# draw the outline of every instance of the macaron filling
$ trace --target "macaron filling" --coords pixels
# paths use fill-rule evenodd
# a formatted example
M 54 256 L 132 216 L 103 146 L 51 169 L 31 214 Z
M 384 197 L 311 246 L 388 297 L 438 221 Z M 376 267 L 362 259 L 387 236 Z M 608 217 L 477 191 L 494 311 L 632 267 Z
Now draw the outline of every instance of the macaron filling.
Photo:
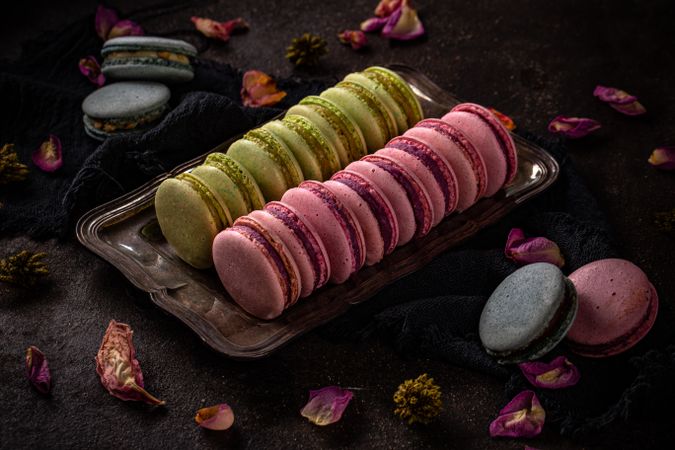
M 199 195 L 207 206 L 213 218 L 216 222 L 217 228 L 221 230 L 228 226 L 232 222 L 228 211 L 226 212 L 205 184 L 201 182 L 201 180 L 189 173 L 183 173 L 175 177 L 176 179 L 188 183 Z
M 431 207 L 421 188 L 417 182 L 413 179 L 396 163 L 393 160 L 372 154 L 365 157 L 361 160 L 374 164 L 391 175 L 404 190 L 413 210 L 416 227 L 414 236 L 419 237 L 427 234 L 430 230 L 432 225 L 431 216 Z
M 368 109 L 374 113 L 373 116 L 378 125 L 381 130 L 385 131 L 386 135 L 390 138 L 397 135 L 397 129 L 391 113 L 387 110 L 385 105 L 372 93 L 367 89 L 360 85 L 349 81 L 341 81 L 335 86 L 343 88 L 349 91 L 365 104 Z
M 259 128 L 248 132 L 242 138 L 248 140 L 256 144 L 275 161 L 282 172 L 285 180 L 288 186 L 296 186 L 303 180 L 303 176 L 299 171 L 296 164 L 290 161 L 292 155 L 269 131 Z
M 311 192 L 319 198 L 326 204 L 337 220 L 349 242 L 350 247 L 352 251 L 352 272 L 356 272 L 362 266 L 365 259 L 365 249 L 362 248 L 363 242 L 359 237 L 354 221 L 344 207 L 331 192 L 320 183 L 309 181 L 305 181 L 299 186 Z
M 264 201 L 258 187 L 254 183 L 250 176 L 243 172 L 244 169 L 235 161 L 224 154 L 215 152 L 209 155 L 203 164 L 217 167 L 230 177 L 238 187 L 242 188 L 240 190 L 248 211 L 264 207 Z
M 336 153 L 331 148 L 328 143 L 311 121 L 302 116 L 290 114 L 283 119 L 284 123 L 301 137 L 316 154 L 321 166 L 321 171 L 324 179 L 327 179 L 340 168 L 340 163 Z
M 384 242 L 384 253 L 388 254 L 392 252 L 396 246 L 398 240 L 394 233 L 392 224 L 396 220 L 393 215 L 391 209 L 387 207 L 384 200 L 371 184 L 355 173 L 342 171 L 336 174 L 331 179 L 347 186 L 357 193 L 366 203 L 373 214 L 378 224 L 379 230 Z
M 399 149 L 417 158 L 432 174 L 436 182 L 442 191 L 445 203 L 445 213 L 447 214 L 454 210 L 457 204 L 457 186 L 456 179 L 440 156 L 424 144 L 411 138 L 401 136 L 393 139 L 387 145 L 387 147 Z
M 395 98 L 403 98 L 401 105 L 405 109 L 408 119 L 408 128 L 412 127 L 419 121 L 423 119 L 423 113 L 415 95 L 410 88 L 407 83 L 396 74 L 389 70 L 382 67 L 374 66 L 366 69 L 364 74 L 372 74 L 381 80 L 383 86 L 390 87 L 389 92 Z
M 326 284 L 328 280 L 328 266 L 315 235 L 311 232 L 300 218 L 291 210 L 281 203 L 277 202 L 270 202 L 265 206 L 265 210 L 277 219 L 284 223 L 300 241 L 310 260 L 314 274 L 314 285 L 313 289 L 317 289 Z
M 104 52 L 104 57 L 103 66 L 110 66 L 128 64 L 148 64 L 170 66 L 177 67 L 193 71 L 188 55 L 168 51 L 156 50 L 139 50 L 135 51 L 123 50 Z
M 164 104 L 158 107 L 141 114 L 129 117 L 112 119 L 96 118 L 85 115 L 85 121 L 92 127 L 107 133 L 112 133 L 120 131 L 128 131 L 142 128 L 145 125 L 153 123 L 163 116 L 165 112 L 169 109 L 167 104 Z
M 472 167 L 477 174 L 476 178 L 477 182 L 477 191 L 475 201 L 485 194 L 487 187 L 487 171 L 483 160 L 480 154 L 472 144 L 459 129 L 438 119 L 424 119 L 415 126 L 434 130 L 454 143 L 470 161 Z

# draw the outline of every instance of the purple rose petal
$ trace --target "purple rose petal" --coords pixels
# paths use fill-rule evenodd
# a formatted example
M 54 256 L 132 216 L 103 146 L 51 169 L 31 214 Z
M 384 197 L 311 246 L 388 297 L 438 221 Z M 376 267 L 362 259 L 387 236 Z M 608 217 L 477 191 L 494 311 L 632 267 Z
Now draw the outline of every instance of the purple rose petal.
M 48 394 L 51 389 L 51 375 L 47 360 L 44 354 L 36 346 L 29 346 L 26 351 L 26 356 L 25 360 L 26 364 L 26 374 L 28 379 L 35 389 L 44 394 Z
M 360 25 L 360 29 L 365 32 L 369 33 L 370 32 L 375 32 L 380 30 L 384 27 L 388 20 L 388 17 L 373 17 L 363 21 Z
M 616 88 L 598 85 L 592 94 L 602 101 L 608 103 L 611 107 L 620 112 L 627 115 L 633 116 L 645 114 L 646 110 L 642 104 L 638 101 L 636 96 L 631 95 L 624 91 Z
M 33 152 L 32 157 L 33 163 L 44 172 L 53 172 L 59 169 L 63 165 L 62 154 L 62 146 L 60 140 L 56 135 L 50 134 L 48 140 L 44 141 L 37 150 Z
M 105 82 L 105 77 L 102 72 L 99 64 L 94 56 L 88 56 L 79 60 L 79 69 L 82 74 L 88 78 L 90 82 L 99 87 L 103 86 Z
M 381 0 L 375 9 L 375 16 L 380 17 L 386 17 L 390 16 L 393 12 L 399 8 L 403 0 Z
M 608 103 L 612 108 L 626 115 L 635 116 L 642 115 L 646 113 L 646 109 L 641 103 L 636 100 L 630 103 Z
M 563 356 L 559 356 L 549 363 L 537 362 L 530 362 L 520 363 L 519 367 L 525 377 L 533 386 L 550 389 L 560 389 L 576 385 L 580 378 L 580 373 L 576 366 Z
M 195 419 L 196 422 L 200 427 L 212 430 L 220 431 L 229 429 L 234 424 L 234 415 L 230 406 L 224 403 L 213 406 L 202 408 L 198 410 Z
M 562 134 L 570 138 L 580 138 L 585 136 L 601 127 L 600 123 L 592 119 L 587 118 L 569 117 L 558 115 L 548 126 L 548 130 L 553 133 Z
M 134 22 L 130 20 L 121 20 L 114 25 L 111 29 L 108 35 L 108 39 L 125 36 L 141 36 L 145 34 L 141 26 Z
M 364 47 L 367 43 L 367 39 L 363 31 L 355 30 L 344 30 L 338 34 L 338 38 L 341 43 L 351 46 L 353 50 L 358 50 Z
M 565 262 L 559 248 L 556 243 L 544 237 L 526 238 L 523 231 L 518 228 L 513 228 L 510 232 L 508 236 L 505 248 L 505 256 L 522 265 L 538 262 L 545 262 L 553 264 L 559 267 L 563 266 Z
M 99 5 L 96 12 L 95 21 L 95 27 L 97 35 L 103 40 L 107 40 L 109 35 L 110 31 L 115 24 L 119 22 L 119 18 L 115 10 L 107 8 L 102 5 Z
M 650 156 L 648 160 L 649 163 L 656 168 L 663 170 L 675 170 L 675 146 L 665 146 L 654 149 Z
M 534 437 L 541 433 L 545 420 L 545 412 L 534 392 L 530 390 L 526 390 L 515 396 L 499 413 L 498 417 L 489 426 L 490 437 Z
M 340 420 L 353 395 L 351 391 L 335 386 L 331 386 L 316 390 L 311 390 L 309 394 L 309 400 L 305 407 L 300 411 L 301 415 L 317 425 L 324 426 L 334 423 Z
M 410 40 L 415 39 L 425 34 L 425 30 L 422 23 L 419 19 L 416 10 L 409 6 L 409 0 L 403 0 L 400 7 L 391 14 L 388 19 L 382 30 L 382 36 L 396 40 Z

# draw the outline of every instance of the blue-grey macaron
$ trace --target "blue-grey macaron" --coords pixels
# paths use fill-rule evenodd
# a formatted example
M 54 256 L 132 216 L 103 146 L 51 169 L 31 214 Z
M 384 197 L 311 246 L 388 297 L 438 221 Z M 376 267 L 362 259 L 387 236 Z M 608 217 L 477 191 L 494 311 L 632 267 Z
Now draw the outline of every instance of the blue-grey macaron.
M 160 83 L 145 81 L 138 81 L 134 82 L 120 82 L 111 84 L 95 91 L 85 98 L 82 104 L 84 125 L 86 133 L 96 139 L 103 140 L 110 136 L 124 133 L 137 132 L 149 128 L 159 121 L 169 108 L 170 91 L 167 86 Z
M 496 357 L 500 363 L 516 363 L 539 358 L 553 349 L 565 336 L 572 324 L 576 315 L 578 305 L 575 287 L 557 266 L 547 263 L 535 263 L 520 268 L 502 281 L 489 298 L 482 313 L 479 324 L 479 335 L 483 345 L 488 353 Z
M 149 36 L 124 36 L 106 41 L 101 51 L 103 58 L 102 71 L 105 76 L 112 79 L 131 80 L 143 80 L 160 81 L 166 83 L 175 83 L 191 81 L 195 74 L 190 60 L 198 54 L 195 47 L 185 41 Z

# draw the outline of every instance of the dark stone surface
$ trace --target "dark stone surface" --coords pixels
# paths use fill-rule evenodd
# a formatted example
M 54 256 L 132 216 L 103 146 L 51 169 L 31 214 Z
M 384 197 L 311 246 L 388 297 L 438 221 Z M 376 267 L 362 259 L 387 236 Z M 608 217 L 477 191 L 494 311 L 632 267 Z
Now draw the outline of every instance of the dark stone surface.
M 0 448 L 34 447 L 87 448 L 190 448 L 195 447 L 306 448 L 344 447 L 365 448 L 521 448 L 526 444 L 545 449 L 582 447 L 559 436 L 552 426 L 534 440 L 490 440 L 486 426 L 506 401 L 501 383 L 493 378 L 423 358 L 402 358 L 391 347 L 373 339 L 358 343 L 334 343 L 311 332 L 264 361 L 238 362 L 219 357 L 176 320 L 160 312 L 117 271 L 72 240 L 37 242 L 21 237 L 1 237 L 0 250 L 2 257 L 21 248 L 47 251 L 53 274 L 44 288 L 26 291 L 0 284 Z M 671 88 L 675 64 L 672 2 L 545 2 L 514 0 L 507 2 L 417 1 L 429 36 L 420 42 L 399 44 L 372 35 L 369 49 L 358 54 L 342 46 L 332 36 L 342 28 L 354 28 L 371 13 L 376 1 L 330 2 L 246 1 L 201 2 L 153 19 L 147 11 L 141 21 L 149 34 L 191 29 L 190 16 L 195 14 L 221 20 L 242 16 L 250 22 L 252 30 L 225 43 L 205 44 L 192 34 L 180 35 L 204 49 L 202 56 L 280 76 L 292 75 L 337 78 L 368 65 L 401 62 L 418 67 L 443 87 L 465 99 L 491 105 L 513 117 L 519 126 L 545 135 L 548 121 L 557 114 L 589 116 L 604 123 L 600 133 L 570 144 L 571 155 L 609 217 L 622 255 L 644 269 L 660 294 L 664 318 L 675 300 L 675 238 L 656 229 L 652 214 L 675 207 L 674 174 L 654 171 L 645 161 L 655 146 L 675 143 L 675 93 Z M 167 402 L 167 407 L 151 410 L 143 405 L 124 403 L 107 395 L 100 385 L 92 362 L 110 318 L 131 324 L 148 389 Z M 17 56 L 20 42 L 43 31 L 60 29 L 71 20 L 93 12 L 97 2 L 78 0 L 61 5 L 56 2 L 25 2 L 3 12 L 2 56 Z M 429 427 L 407 427 L 393 416 L 391 397 L 399 382 L 424 372 L 431 374 L 444 391 L 444 410 L 439 420 Z M 610 448 L 656 448 L 675 437 L 672 416 L 619 423 L 591 440 L 591 446 Z M 359 389 L 342 422 L 327 428 L 316 428 L 297 415 L 310 389 L 333 383 Z M 284 49 L 290 39 L 307 30 L 326 36 L 331 51 L 319 68 L 297 72 L 284 60 Z M 47 353 L 54 376 L 54 391 L 47 400 L 31 389 L 23 376 L 23 352 L 32 343 Z M 620 87 L 639 96 L 649 112 L 644 118 L 623 117 L 591 96 L 595 84 Z M 231 403 L 236 415 L 236 426 L 227 433 L 203 432 L 191 420 L 197 408 L 220 402 Z M 117 8 L 126 13 L 153 2 L 120 1 Z

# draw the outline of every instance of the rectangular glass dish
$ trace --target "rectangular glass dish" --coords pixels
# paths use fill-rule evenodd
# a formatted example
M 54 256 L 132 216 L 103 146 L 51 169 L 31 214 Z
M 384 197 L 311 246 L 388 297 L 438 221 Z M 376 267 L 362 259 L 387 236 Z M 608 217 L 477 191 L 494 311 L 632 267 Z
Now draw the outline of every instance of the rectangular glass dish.
M 464 212 L 448 216 L 426 236 L 397 249 L 378 264 L 361 269 L 343 284 L 326 286 L 306 298 L 299 301 L 275 320 L 266 321 L 250 316 L 235 304 L 220 283 L 215 270 L 196 270 L 180 260 L 165 240 L 153 238 L 141 230 L 155 222 L 154 195 L 159 184 L 165 179 L 176 175 L 202 163 L 206 154 L 185 163 L 119 198 L 95 208 L 83 216 L 77 224 L 76 233 L 81 243 L 117 268 L 137 287 L 149 293 L 154 303 L 186 324 L 216 351 L 233 358 L 244 359 L 260 358 L 274 351 L 292 339 L 344 313 L 351 305 L 367 300 L 388 284 L 426 265 L 437 255 L 469 238 L 481 229 L 496 222 L 520 204 L 545 190 L 557 179 L 559 168 L 557 162 L 542 148 L 514 134 L 518 152 L 519 164 L 517 176 L 512 184 L 491 198 L 484 198 Z M 391 67 L 409 83 L 420 100 L 426 117 L 440 117 L 460 101 L 443 90 L 417 70 L 400 64 Z M 222 144 L 212 151 L 225 151 L 238 136 Z

